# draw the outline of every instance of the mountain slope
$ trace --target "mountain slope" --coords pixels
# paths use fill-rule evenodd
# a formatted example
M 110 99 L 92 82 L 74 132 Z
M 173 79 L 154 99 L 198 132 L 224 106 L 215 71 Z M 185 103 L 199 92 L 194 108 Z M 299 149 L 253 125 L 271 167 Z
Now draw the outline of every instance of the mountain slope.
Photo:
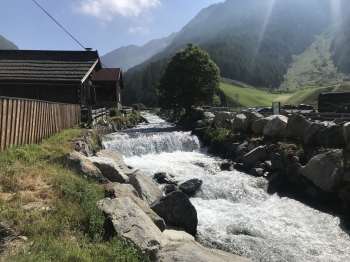
M 336 68 L 331 58 L 330 46 L 334 35 L 334 27 L 331 27 L 320 35 L 315 37 L 315 41 L 311 45 L 305 52 L 297 56 L 293 56 L 293 62 L 284 77 L 285 81 L 280 85 L 279 89 L 285 91 L 295 91 L 307 87 L 315 87 L 335 85 L 342 82 L 345 77 L 343 73 L 338 73 Z
M 0 49 L 14 50 L 18 50 L 18 47 L 12 42 L 8 40 L 2 36 L 0 34 Z
M 176 33 L 174 33 L 169 36 L 159 39 L 152 40 L 147 43 L 141 47 L 133 45 L 128 46 L 119 48 L 114 50 L 115 51 L 110 52 L 103 56 L 101 56 L 101 60 L 103 64 L 107 67 L 114 68 L 122 67 L 123 71 L 127 71 L 131 67 L 135 66 L 145 61 L 155 54 L 162 51 L 169 45 L 176 35 Z
M 207 51 L 213 60 L 220 68 L 222 77 L 236 80 L 247 83 L 256 87 L 264 87 L 276 89 L 284 82 L 284 76 L 293 60 L 293 56 L 302 54 L 315 41 L 315 36 L 320 34 L 333 23 L 331 0 L 227 0 L 223 3 L 213 5 L 203 10 L 179 32 L 169 46 L 162 52 L 155 55 L 143 63 L 129 70 L 125 80 L 131 79 L 141 71 L 141 76 L 145 68 L 157 64 L 158 60 L 168 58 L 179 49 L 185 48 L 189 41 L 199 45 L 203 50 Z M 144 89 L 142 84 L 130 86 L 127 82 L 126 87 L 139 94 L 139 100 L 134 102 L 142 102 L 142 93 Z M 350 8 L 350 0 L 339 0 L 342 5 L 342 9 L 344 13 Z M 159 83 L 161 72 L 152 75 L 152 83 Z M 147 87 L 148 97 L 153 92 L 154 96 L 157 84 L 151 88 Z M 271 2 L 275 4 L 270 6 Z

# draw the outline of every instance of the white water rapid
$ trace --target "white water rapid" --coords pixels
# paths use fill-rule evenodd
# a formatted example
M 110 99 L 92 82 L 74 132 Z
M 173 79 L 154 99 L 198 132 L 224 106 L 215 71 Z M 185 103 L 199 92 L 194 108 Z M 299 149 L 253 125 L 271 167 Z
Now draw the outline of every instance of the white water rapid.
M 198 229 L 197 240 L 205 246 L 218 248 L 229 252 L 247 257 L 257 262 L 287 261 L 291 262 L 314 261 L 324 262 L 339 261 L 350 261 L 350 232 L 340 227 L 340 219 L 336 216 L 321 212 L 297 201 L 284 197 L 280 197 L 276 194 L 271 195 L 267 193 L 267 182 L 262 178 L 253 177 L 237 171 L 220 171 L 218 164 L 221 160 L 205 153 L 205 149 L 201 149 L 198 138 L 186 132 L 173 131 L 170 124 L 151 114 L 144 113 L 150 124 L 143 124 L 134 129 L 107 135 L 103 143 L 105 148 L 116 149 L 122 153 L 126 163 L 136 169 L 142 169 L 151 176 L 156 172 L 163 171 L 173 174 L 178 182 L 183 182 L 192 178 L 200 178 L 203 182 L 202 187 L 191 200 L 197 211 L 198 219 Z

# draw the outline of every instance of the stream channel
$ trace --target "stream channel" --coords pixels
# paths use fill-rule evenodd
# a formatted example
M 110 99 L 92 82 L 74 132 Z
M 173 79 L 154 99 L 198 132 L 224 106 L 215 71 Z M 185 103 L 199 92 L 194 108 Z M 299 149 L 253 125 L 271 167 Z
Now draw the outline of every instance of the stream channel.
M 196 136 L 191 136 L 189 132 L 176 131 L 172 125 L 150 113 L 143 113 L 150 124 L 140 124 L 136 128 L 106 135 L 103 142 L 103 146 L 108 149 L 116 149 L 124 155 L 124 161 L 135 169 L 141 169 L 152 177 L 154 173 L 162 171 L 173 174 L 180 183 L 193 178 L 200 178 L 203 182 L 201 189 L 190 199 L 197 211 L 198 218 L 197 241 L 205 246 L 219 249 L 249 258 L 256 262 L 273 261 L 318 261 L 322 262 L 339 261 L 350 261 L 350 232 L 342 227 L 339 216 L 322 212 L 290 198 L 267 193 L 267 181 L 263 178 L 254 177 L 238 171 L 220 171 L 219 165 L 222 160 L 207 153 L 205 148 L 201 148 L 200 142 Z

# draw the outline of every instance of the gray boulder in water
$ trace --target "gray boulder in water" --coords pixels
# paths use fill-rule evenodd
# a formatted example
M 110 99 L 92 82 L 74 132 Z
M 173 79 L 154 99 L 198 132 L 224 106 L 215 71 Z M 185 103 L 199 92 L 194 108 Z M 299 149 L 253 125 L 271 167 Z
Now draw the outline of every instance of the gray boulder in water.
M 180 184 L 179 189 L 183 191 L 184 193 L 188 195 L 192 195 L 196 193 L 196 192 L 200 187 L 202 184 L 202 180 L 196 179 L 192 179 Z
M 151 209 L 156 213 L 162 218 L 164 219 L 165 223 L 174 226 L 183 228 L 185 231 L 194 236 L 196 235 L 198 222 L 197 213 L 195 208 L 190 201 L 187 195 L 179 190 L 177 190 L 159 199 L 151 204 Z

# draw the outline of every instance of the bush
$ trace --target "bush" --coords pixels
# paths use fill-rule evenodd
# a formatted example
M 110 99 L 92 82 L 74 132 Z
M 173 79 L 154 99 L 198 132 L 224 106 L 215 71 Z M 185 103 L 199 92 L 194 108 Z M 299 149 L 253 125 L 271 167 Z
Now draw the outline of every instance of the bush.
M 133 104 L 132 107 L 134 111 L 140 111 L 140 106 L 137 104 Z
M 111 108 L 109 111 L 109 116 L 112 117 L 121 115 L 121 112 L 116 108 Z

